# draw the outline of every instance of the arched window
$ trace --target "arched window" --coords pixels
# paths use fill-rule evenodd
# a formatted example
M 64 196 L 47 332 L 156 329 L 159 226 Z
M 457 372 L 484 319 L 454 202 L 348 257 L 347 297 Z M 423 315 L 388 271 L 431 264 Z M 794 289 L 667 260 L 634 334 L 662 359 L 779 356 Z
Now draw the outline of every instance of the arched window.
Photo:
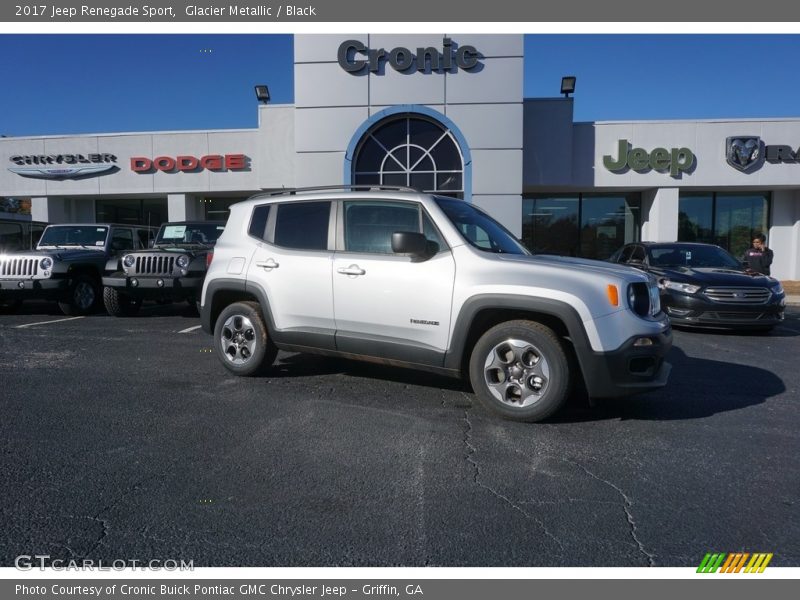
M 416 114 L 391 117 L 376 124 L 366 132 L 357 147 L 353 164 L 353 184 L 408 186 L 426 192 L 436 192 L 460 198 L 464 197 L 464 163 L 461 151 L 451 131 L 435 121 Z

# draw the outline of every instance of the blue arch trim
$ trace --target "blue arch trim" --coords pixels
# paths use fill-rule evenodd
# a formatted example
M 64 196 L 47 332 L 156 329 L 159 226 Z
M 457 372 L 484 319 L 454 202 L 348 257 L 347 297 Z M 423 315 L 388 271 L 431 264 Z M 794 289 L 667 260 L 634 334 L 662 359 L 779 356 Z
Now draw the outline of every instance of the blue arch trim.
M 472 199 L 472 168 L 471 153 L 465 137 L 455 123 L 443 114 L 424 105 L 406 104 L 389 107 L 374 114 L 355 131 L 347 147 L 344 163 L 343 184 L 348 185 L 352 184 L 353 166 L 353 160 L 357 146 L 367 131 L 377 123 L 389 116 L 401 114 L 417 114 L 425 116 L 438 122 L 444 127 L 451 131 L 460 148 L 464 163 L 464 199 L 470 203 Z

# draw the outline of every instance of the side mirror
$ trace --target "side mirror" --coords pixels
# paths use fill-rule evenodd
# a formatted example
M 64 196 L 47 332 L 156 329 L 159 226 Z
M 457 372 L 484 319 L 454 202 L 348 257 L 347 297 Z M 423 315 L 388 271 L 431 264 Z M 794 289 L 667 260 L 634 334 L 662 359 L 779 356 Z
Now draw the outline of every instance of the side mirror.
M 147 247 L 150 248 L 154 248 L 155 242 L 155 240 L 154 239 L 150 239 L 148 242 Z
M 414 256 L 422 256 L 426 254 L 427 246 L 427 239 L 422 233 L 412 232 L 393 232 L 391 242 L 392 252 L 400 254 L 408 254 Z

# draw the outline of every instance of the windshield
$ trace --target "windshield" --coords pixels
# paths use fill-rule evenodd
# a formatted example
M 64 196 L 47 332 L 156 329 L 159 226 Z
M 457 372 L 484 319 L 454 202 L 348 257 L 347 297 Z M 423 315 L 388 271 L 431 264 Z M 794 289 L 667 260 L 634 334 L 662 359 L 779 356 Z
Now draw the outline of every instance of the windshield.
M 69 225 L 63 226 L 48 226 L 45 230 L 39 242 L 38 246 L 71 246 L 104 247 L 108 231 L 108 227 L 97 226 L 93 225 Z
M 465 201 L 442 197 L 435 197 L 436 202 L 467 242 L 481 250 L 494 253 L 523 254 L 530 253 L 515 239 L 513 235 L 495 220 Z
M 660 267 L 700 267 L 741 269 L 741 265 L 737 259 L 721 248 L 714 246 L 658 246 L 650 249 L 650 265 Z
M 166 224 L 162 226 L 158 233 L 156 241 L 156 245 L 175 244 L 204 244 L 208 245 L 216 243 L 225 226 L 214 223 L 208 223 L 206 224 Z

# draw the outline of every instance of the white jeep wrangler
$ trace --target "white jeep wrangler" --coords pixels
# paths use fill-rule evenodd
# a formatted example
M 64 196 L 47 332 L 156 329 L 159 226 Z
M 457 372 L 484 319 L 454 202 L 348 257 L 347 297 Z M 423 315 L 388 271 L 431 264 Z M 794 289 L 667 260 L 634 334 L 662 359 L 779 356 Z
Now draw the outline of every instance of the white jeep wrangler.
M 671 345 L 670 323 L 660 308 L 657 282 L 632 268 L 592 260 L 532 255 L 504 228 L 484 212 L 462 200 L 395 188 L 359 188 L 334 191 L 325 188 L 260 194 L 231 207 L 229 220 L 217 243 L 203 287 L 201 313 L 203 330 L 213 335 L 213 345 L 222 363 L 232 372 L 244 376 L 261 373 L 274 362 L 278 349 L 351 358 L 432 371 L 457 377 L 467 374 L 477 396 L 490 408 L 511 419 L 536 422 L 554 413 L 566 400 L 572 383 L 582 378 L 590 397 L 620 396 L 664 386 L 671 366 L 663 360 Z

